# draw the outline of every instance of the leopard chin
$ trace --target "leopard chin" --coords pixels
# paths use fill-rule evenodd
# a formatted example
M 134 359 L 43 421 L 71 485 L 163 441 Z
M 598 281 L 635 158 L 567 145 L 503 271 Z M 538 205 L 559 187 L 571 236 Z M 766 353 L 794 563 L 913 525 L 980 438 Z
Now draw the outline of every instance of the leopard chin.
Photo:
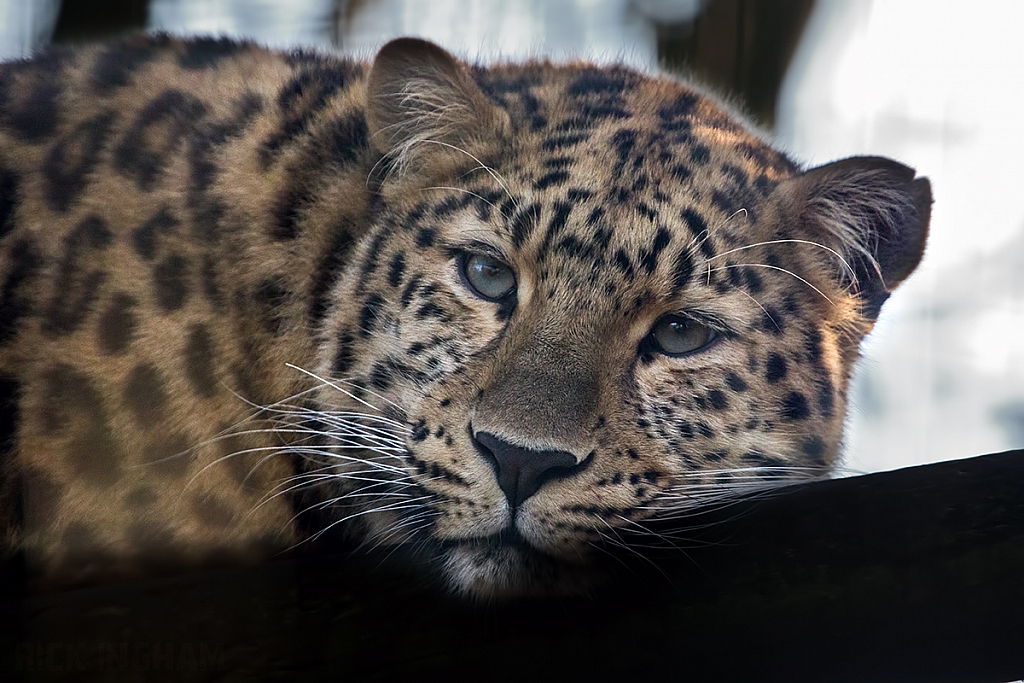
M 601 583 L 599 576 L 582 558 L 556 557 L 543 552 L 530 545 L 514 532 L 506 532 L 488 537 L 444 545 L 441 557 L 441 572 L 446 585 L 456 594 L 475 600 L 488 600 L 555 595 L 578 595 L 585 594 Z

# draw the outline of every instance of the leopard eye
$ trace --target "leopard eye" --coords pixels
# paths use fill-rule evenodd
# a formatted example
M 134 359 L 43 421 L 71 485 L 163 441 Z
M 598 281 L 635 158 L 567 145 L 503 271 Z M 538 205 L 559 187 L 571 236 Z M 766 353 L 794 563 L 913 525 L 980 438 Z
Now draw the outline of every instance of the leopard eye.
M 510 266 L 489 255 L 468 253 L 459 259 L 461 275 L 468 288 L 481 298 L 491 301 L 498 301 L 510 295 L 516 289 L 516 282 L 515 275 Z
M 670 356 L 681 356 L 697 351 L 706 347 L 717 337 L 713 330 L 690 319 L 677 315 L 665 315 L 657 321 L 649 334 L 649 338 L 654 348 L 661 353 Z

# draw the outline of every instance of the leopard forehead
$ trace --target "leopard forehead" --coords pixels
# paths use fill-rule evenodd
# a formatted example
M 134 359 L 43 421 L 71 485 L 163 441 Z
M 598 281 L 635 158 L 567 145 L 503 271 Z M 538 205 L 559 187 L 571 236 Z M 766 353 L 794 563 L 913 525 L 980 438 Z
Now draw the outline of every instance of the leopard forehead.
M 567 299 L 580 312 L 610 301 L 615 310 L 649 301 L 665 304 L 679 294 L 695 269 L 729 248 L 746 248 L 760 236 L 770 237 L 770 230 L 758 229 L 757 211 L 781 180 L 797 170 L 787 159 L 752 134 L 717 103 L 678 82 L 648 77 L 620 66 L 601 69 L 590 66 L 560 67 L 545 64 L 475 71 L 477 83 L 509 116 L 513 129 L 481 159 L 466 150 L 464 171 L 392 199 L 388 224 L 403 227 L 389 234 L 390 239 L 414 239 L 418 249 L 427 238 L 452 251 L 475 244 L 489 246 L 514 264 L 521 275 L 520 287 Z M 727 266 L 724 280 L 760 282 L 760 275 L 721 260 L 717 266 Z M 706 297 L 704 303 L 715 307 L 726 285 L 719 285 L 718 296 Z M 723 280 L 715 267 L 708 280 Z

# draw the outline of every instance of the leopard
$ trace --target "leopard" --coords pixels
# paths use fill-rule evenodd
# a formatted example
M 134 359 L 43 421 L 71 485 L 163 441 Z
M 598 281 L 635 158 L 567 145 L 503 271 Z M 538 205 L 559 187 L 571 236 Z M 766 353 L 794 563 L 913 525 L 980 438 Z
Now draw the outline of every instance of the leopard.
M 678 75 L 578 60 L 471 63 L 417 37 L 388 41 L 371 60 L 308 50 L 273 50 L 239 39 L 147 34 L 86 46 L 59 46 L 0 66 L 0 370 L 4 548 L 39 586 L 81 585 L 217 564 L 258 563 L 310 544 L 349 543 L 360 553 L 408 552 L 412 572 L 433 577 L 457 595 L 495 597 L 588 591 L 601 547 L 642 545 L 651 524 L 743 493 L 831 476 L 840 457 L 853 367 L 887 297 L 916 269 L 924 253 L 932 201 L 929 180 L 892 158 L 857 156 L 810 168 L 793 160 L 725 97 Z

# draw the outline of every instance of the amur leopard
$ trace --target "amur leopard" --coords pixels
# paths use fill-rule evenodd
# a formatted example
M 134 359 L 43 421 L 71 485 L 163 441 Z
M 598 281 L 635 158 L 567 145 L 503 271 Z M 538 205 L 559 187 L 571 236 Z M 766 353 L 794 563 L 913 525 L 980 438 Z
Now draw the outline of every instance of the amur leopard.
M 924 249 L 931 204 L 930 184 L 908 167 L 881 157 L 856 157 L 806 170 L 772 147 L 727 106 L 688 81 L 586 62 L 467 65 L 429 42 L 408 38 L 387 43 L 370 63 L 310 52 L 274 52 L 246 42 L 155 35 L 93 47 L 50 49 L 35 58 L 0 65 L 0 385 L 4 394 L 3 513 L 6 546 L 42 585 L 66 585 L 220 560 L 257 561 L 331 532 L 369 548 L 405 548 L 457 592 L 480 596 L 574 590 L 587 584 L 587 566 L 601 544 L 643 539 L 643 524 L 747 488 L 826 475 L 838 459 L 851 367 L 887 296 L 916 268 Z

